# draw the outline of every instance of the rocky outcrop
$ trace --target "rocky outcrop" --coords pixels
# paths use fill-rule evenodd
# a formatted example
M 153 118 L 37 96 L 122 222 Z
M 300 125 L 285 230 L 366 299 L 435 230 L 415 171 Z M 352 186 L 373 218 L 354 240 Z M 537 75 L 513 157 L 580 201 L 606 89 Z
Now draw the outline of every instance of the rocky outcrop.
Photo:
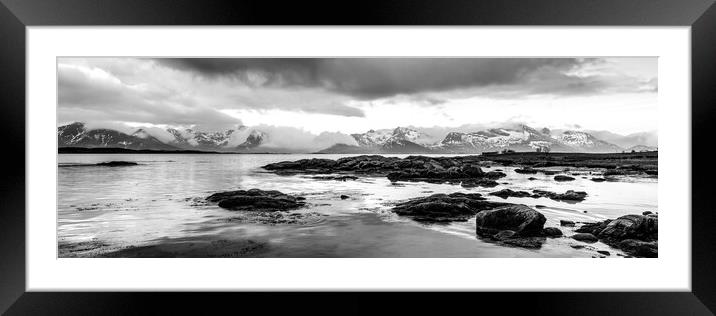
M 549 198 L 553 200 L 562 201 L 572 201 L 577 202 L 582 201 L 587 198 L 587 193 L 582 191 L 577 191 L 569 190 L 564 193 L 558 193 L 542 190 L 533 190 L 534 195 L 541 197 L 545 197 Z
M 484 172 L 480 166 L 479 156 L 443 157 L 410 156 L 405 158 L 387 157 L 376 155 L 347 157 L 336 160 L 322 159 L 306 159 L 294 161 L 286 161 L 263 166 L 264 169 L 281 174 L 296 174 L 300 173 L 313 174 L 322 174 L 345 173 L 379 175 L 387 176 L 390 181 L 421 181 L 437 183 L 448 182 L 458 184 L 462 183 L 466 187 L 477 186 L 492 187 L 498 184 L 494 180 L 507 176 L 504 172 L 496 171 Z
M 292 196 L 275 190 L 265 191 L 257 189 L 251 189 L 249 190 L 241 190 L 215 193 L 206 198 L 207 202 L 217 203 L 219 207 L 231 210 L 240 211 L 285 211 L 300 208 L 305 205 L 305 198 Z
M 312 177 L 313 179 L 320 180 L 331 180 L 340 181 L 357 180 L 358 178 L 359 177 L 348 175 L 337 175 L 335 176 L 316 176 Z
M 437 222 L 466 221 L 479 212 L 484 210 L 491 209 L 505 205 L 505 203 L 493 202 L 488 201 L 478 193 L 454 193 L 450 194 L 436 194 L 425 197 L 413 199 L 398 204 L 391 210 L 396 214 L 409 217 L 417 221 L 426 222 Z
M 501 190 L 489 193 L 489 195 L 497 196 L 506 199 L 509 197 L 516 197 L 520 198 L 525 197 L 535 197 L 531 193 L 524 191 L 516 191 L 509 189 L 503 189 Z
M 626 215 L 613 220 L 606 220 L 601 222 L 586 224 L 576 230 L 579 233 L 588 233 L 594 235 L 601 241 L 611 246 L 622 250 L 631 255 L 643 257 L 658 257 L 658 217 L 648 215 Z

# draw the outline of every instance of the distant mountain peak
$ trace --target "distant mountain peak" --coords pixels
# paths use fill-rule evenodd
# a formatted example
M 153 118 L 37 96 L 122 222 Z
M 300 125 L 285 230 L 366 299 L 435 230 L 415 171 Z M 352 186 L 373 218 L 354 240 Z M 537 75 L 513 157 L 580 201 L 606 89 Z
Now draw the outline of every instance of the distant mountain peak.
M 72 147 L 95 148 L 101 147 L 114 148 L 139 149 L 174 150 L 177 148 L 162 142 L 140 129 L 130 135 L 117 131 L 109 129 L 87 129 L 84 123 L 78 122 L 58 127 L 58 147 Z

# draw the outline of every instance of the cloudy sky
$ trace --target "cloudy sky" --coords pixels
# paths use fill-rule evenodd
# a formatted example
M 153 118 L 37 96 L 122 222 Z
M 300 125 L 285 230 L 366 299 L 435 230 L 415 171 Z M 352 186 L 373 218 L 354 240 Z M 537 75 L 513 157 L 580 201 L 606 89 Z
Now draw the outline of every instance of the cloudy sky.
M 228 59 L 206 58 L 59 58 L 58 63 L 58 125 L 78 121 L 94 126 L 111 127 L 191 127 L 206 131 L 226 130 L 240 125 L 270 128 L 290 128 L 317 135 L 321 133 L 353 133 L 400 126 L 463 130 L 487 126 L 521 123 L 540 128 L 602 130 L 623 134 L 657 130 L 657 58 L 287 58 L 240 58 Z

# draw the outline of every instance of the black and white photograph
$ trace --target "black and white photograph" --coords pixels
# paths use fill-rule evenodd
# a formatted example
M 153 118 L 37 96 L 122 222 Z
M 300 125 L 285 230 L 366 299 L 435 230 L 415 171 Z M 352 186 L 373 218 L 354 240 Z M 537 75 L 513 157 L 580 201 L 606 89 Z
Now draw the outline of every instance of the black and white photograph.
M 658 257 L 658 57 L 571 57 L 567 58 L 407 57 L 252 57 L 230 58 L 114 57 L 57 57 L 57 257 L 62 258 L 244 258 L 600 258 L 633 260 Z

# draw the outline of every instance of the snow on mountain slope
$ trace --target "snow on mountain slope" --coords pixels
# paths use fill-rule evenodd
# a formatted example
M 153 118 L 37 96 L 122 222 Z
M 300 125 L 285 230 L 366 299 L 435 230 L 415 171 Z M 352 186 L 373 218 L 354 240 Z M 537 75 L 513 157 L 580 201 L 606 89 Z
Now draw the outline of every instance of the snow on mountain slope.
M 192 129 L 187 129 L 181 130 L 170 128 L 166 131 L 174 136 L 174 140 L 169 143 L 181 148 L 188 149 L 220 150 L 227 149 L 231 136 L 236 131 L 232 130 L 228 130 L 220 132 L 206 132 L 196 131 Z
M 601 140 L 588 133 L 580 131 L 566 131 L 559 135 L 554 136 L 554 138 L 568 146 L 575 148 L 577 151 L 596 152 L 619 152 L 623 150 L 621 147 Z
M 74 123 L 58 127 L 57 133 L 58 139 L 58 147 L 72 147 L 95 148 L 100 147 L 115 148 L 138 149 L 167 150 L 176 150 L 176 147 L 166 144 L 142 130 L 138 130 L 131 135 L 126 134 L 118 131 L 106 129 L 87 129 L 83 123 L 79 122 Z

